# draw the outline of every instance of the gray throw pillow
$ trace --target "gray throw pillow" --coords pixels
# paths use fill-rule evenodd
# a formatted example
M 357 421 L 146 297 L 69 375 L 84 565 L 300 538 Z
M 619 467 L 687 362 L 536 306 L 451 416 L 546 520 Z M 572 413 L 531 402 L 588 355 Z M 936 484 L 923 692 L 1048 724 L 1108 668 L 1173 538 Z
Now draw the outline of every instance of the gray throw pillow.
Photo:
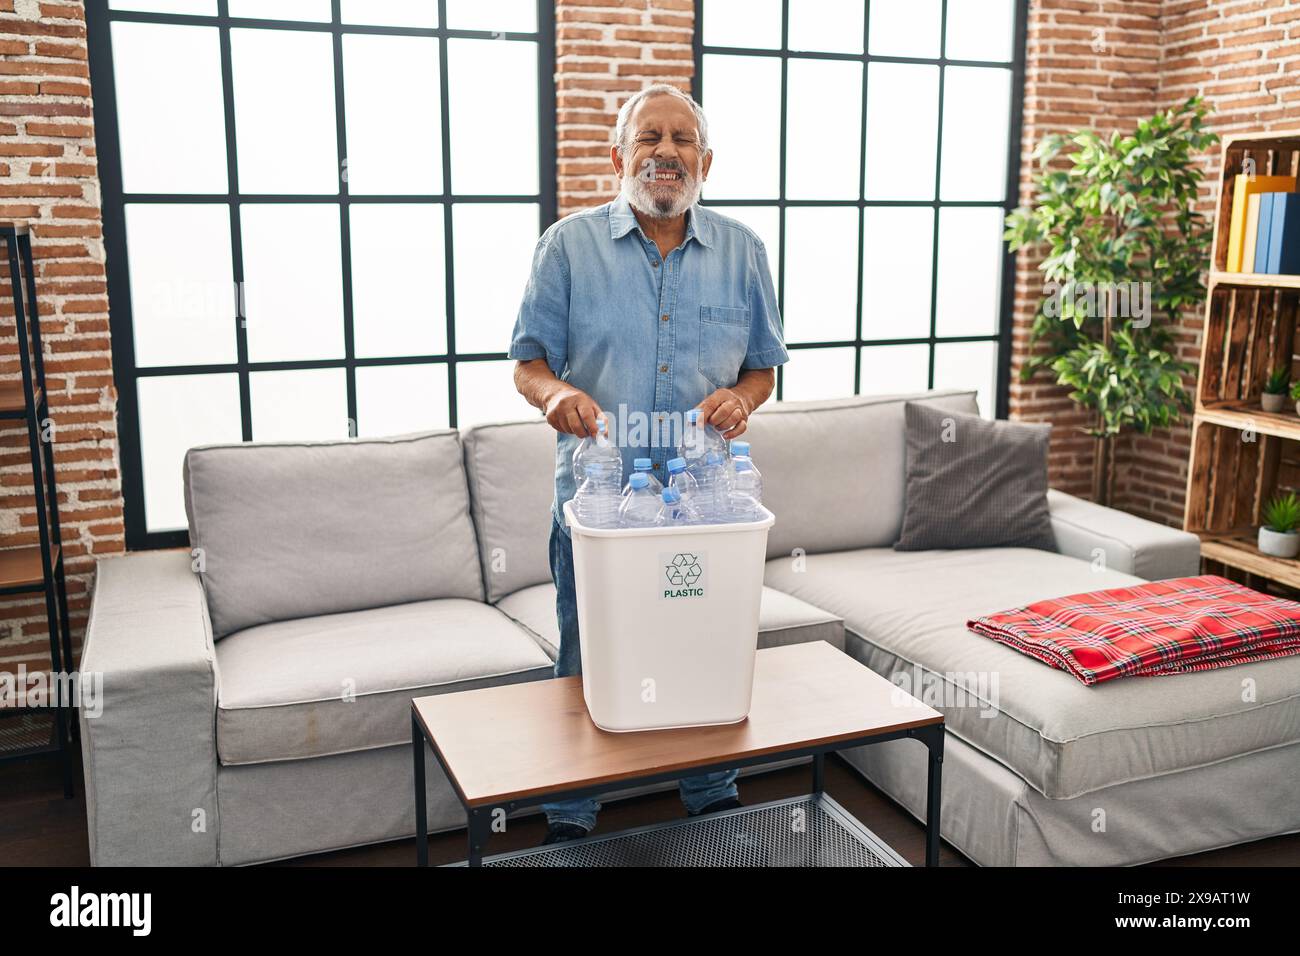
M 1051 425 L 989 420 L 909 402 L 905 405 L 906 441 L 906 499 L 902 533 L 894 548 L 900 551 L 989 547 L 1027 547 L 1055 551 L 1047 497 L 1047 459 Z

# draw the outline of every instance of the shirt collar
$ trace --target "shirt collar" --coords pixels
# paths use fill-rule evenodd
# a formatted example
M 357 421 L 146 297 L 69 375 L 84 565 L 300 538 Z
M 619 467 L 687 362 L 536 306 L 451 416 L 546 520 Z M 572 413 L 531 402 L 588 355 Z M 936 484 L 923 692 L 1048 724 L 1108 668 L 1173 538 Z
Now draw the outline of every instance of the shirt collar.
M 645 238 L 631 206 L 626 197 L 621 192 L 612 204 L 609 215 L 611 239 L 619 239 L 635 229 Z M 697 203 L 689 209 L 686 217 L 687 225 L 684 243 L 693 238 L 706 247 L 713 247 L 712 225 Z

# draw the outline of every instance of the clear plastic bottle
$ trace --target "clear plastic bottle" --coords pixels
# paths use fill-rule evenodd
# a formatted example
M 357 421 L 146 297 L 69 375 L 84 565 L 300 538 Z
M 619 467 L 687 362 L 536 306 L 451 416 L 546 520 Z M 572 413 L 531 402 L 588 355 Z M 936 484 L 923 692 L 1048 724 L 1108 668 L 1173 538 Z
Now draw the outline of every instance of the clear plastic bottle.
M 665 491 L 669 487 L 676 489 L 684 506 L 688 507 L 692 513 L 698 513 L 698 487 L 695 477 L 688 471 L 685 459 L 681 457 L 670 459 L 667 463 L 668 479 Z
M 613 528 L 618 527 L 620 498 L 616 474 L 605 464 L 596 462 L 585 465 L 585 479 L 578 487 L 574 497 L 574 510 L 580 524 L 593 528 Z
M 580 484 L 586 476 L 586 466 L 593 463 L 605 466 L 606 476 L 611 478 L 616 489 L 622 488 L 622 459 L 619 450 L 608 437 L 606 420 L 602 417 L 597 420 L 597 436 L 582 438 L 573 454 L 573 467 L 575 482 Z
M 687 503 L 683 502 L 680 492 L 670 484 L 661 494 L 661 505 L 655 522 L 657 526 L 677 526 L 694 524 L 698 523 L 697 517 Z
M 724 459 L 716 451 L 710 450 L 704 462 L 698 465 L 693 473 L 688 469 L 688 473 L 696 480 L 696 491 L 694 503 L 702 521 L 706 523 L 724 522 L 730 519 L 730 492 L 729 469 Z
M 715 428 L 702 420 L 700 409 L 694 408 L 686 411 L 680 455 L 686 461 L 688 469 L 698 480 L 700 470 L 710 453 L 716 453 L 724 462 L 728 456 L 727 442 Z
M 762 476 L 747 455 L 733 458 L 731 485 L 729 490 L 730 520 L 739 522 L 760 520 L 763 516 L 762 507 Z
M 655 526 L 661 506 L 660 497 L 649 487 L 648 476 L 641 472 L 636 472 L 630 477 L 628 494 L 622 498 L 618 513 L 620 528 L 642 528 Z
M 648 480 L 648 485 L 657 499 L 664 487 L 658 478 L 653 473 L 653 464 L 651 458 L 639 457 L 634 460 L 634 473 L 642 473 L 646 475 Z M 625 498 L 631 491 L 630 479 L 629 483 L 624 486 L 622 493 Z

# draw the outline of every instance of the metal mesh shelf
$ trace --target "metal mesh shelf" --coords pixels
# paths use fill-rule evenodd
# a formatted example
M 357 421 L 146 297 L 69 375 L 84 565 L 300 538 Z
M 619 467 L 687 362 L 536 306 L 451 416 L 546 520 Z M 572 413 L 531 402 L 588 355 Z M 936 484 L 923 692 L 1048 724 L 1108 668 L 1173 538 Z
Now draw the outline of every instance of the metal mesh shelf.
M 15 712 L 0 712 L 0 758 L 15 758 L 42 753 L 57 751 L 59 746 L 53 711 L 24 710 Z
M 910 865 L 827 795 L 819 794 L 786 799 L 706 816 L 651 825 L 610 834 L 484 858 L 483 865 L 498 867 L 893 867 Z

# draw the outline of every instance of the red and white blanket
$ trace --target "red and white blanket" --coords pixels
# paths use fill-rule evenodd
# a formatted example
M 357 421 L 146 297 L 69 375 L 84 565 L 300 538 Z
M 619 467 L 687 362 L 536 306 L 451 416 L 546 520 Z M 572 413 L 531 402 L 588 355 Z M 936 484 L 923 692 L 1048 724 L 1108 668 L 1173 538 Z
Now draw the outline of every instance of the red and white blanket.
M 1074 675 L 1086 685 L 1130 675 L 1153 676 L 1212 669 L 1300 653 L 1300 603 L 1268 596 L 1217 576 L 1207 575 L 1161 581 L 1052 599 L 968 621 L 968 628 Z

